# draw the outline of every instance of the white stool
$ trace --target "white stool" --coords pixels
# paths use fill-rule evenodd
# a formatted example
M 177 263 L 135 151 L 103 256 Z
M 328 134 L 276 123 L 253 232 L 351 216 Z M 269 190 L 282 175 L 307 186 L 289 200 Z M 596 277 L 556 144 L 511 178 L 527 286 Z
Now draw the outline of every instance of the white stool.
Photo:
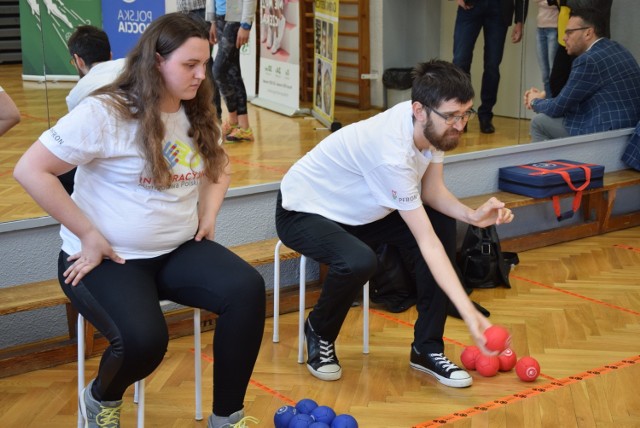
M 299 310 L 298 333 L 298 363 L 304 363 L 304 341 L 305 337 L 304 332 L 305 313 L 306 307 L 305 303 L 306 285 L 306 257 L 301 254 L 300 261 L 299 292 Z M 274 258 L 274 284 L 273 335 L 272 341 L 275 343 L 279 342 L 279 319 L 280 273 L 280 249 L 283 243 L 279 240 L 276 244 Z M 369 283 L 367 282 L 363 287 L 363 354 L 369 354 Z
M 195 419 L 199 421 L 203 419 L 202 408 L 202 380 L 201 371 L 201 324 L 200 319 L 201 313 L 199 308 L 194 308 L 194 344 L 195 388 Z M 85 326 L 83 316 L 79 313 L 77 323 L 77 342 L 78 364 L 78 400 L 83 399 L 80 395 L 85 387 Z M 134 400 L 138 405 L 137 424 L 138 428 L 143 428 L 144 424 L 145 390 L 144 385 L 145 379 L 142 379 L 135 383 Z M 78 428 L 84 428 L 84 418 L 78 409 Z M 165 300 L 160 302 L 162 307 L 172 302 Z

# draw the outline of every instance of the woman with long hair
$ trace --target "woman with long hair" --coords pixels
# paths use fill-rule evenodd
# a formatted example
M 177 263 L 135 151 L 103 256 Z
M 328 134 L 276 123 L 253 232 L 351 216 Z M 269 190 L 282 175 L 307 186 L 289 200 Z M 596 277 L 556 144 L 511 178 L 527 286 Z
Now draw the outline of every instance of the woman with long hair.
M 27 191 L 61 226 L 62 247 L 58 261 L 60 285 L 76 309 L 108 339 L 109 345 L 102 356 L 98 374 L 80 395 L 80 409 L 88 427 L 118 427 L 123 394 L 129 386 L 151 374 L 163 359 L 168 343 L 168 330 L 159 302 L 164 298 L 185 306 L 198 307 L 218 314 L 214 336 L 214 367 L 213 412 L 208 421 L 208 428 L 244 426 L 243 422 L 254 418 L 244 416 L 243 401 L 262 338 L 265 314 L 264 282 L 259 273 L 239 257 L 214 241 L 216 219 L 230 181 L 229 160 L 221 144 L 219 126 L 211 100 L 213 88 L 205 73 L 210 57 L 207 30 L 183 13 L 164 15 L 151 23 L 127 57 L 124 70 L 113 83 L 94 92 L 36 141 L 16 164 L 14 176 Z M 69 196 L 56 177 L 77 166 L 75 191 Z

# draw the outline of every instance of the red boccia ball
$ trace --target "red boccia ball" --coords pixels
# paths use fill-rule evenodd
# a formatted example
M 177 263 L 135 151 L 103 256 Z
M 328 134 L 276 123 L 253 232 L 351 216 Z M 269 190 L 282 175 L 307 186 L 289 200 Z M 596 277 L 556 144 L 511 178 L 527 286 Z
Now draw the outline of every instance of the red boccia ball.
M 504 372 L 509 371 L 513 369 L 517 362 L 517 357 L 515 352 L 510 348 L 506 348 L 502 353 L 498 355 L 499 363 L 499 370 Z
M 486 339 L 486 348 L 492 351 L 496 351 L 501 352 L 510 346 L 510 341 L 511 339 L 509 331 L 505 328 L 497 325 L 494 325 L 485 330 L 484 335 Z
M 528 382 L 532 382 L 539 376 L 540 372 L 540 367 L 538 362 L 534 358 L 526 356 L 517 361 L 515 368 L 517 376 L 522 380 Z
M 494 376 L 498 373 L 499 367 L 499 360 L 497 356 L 488 356 L 481 353 L 476 357 L 475 363 L 475 367 L 479 374 L 486 377 L 490 377 Z
M 477 346 L 467 346 L 461 354 L 460 358 L 463 365 L 467 370 L 475 370 L 476 366 L 475 362 L 476 358 L 481 352 Z

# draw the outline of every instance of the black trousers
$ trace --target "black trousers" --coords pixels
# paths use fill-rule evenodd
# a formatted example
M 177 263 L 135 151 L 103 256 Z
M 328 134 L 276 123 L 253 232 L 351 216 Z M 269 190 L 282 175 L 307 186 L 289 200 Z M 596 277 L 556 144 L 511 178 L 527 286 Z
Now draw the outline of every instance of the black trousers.
M 243 408 L 244 397 L 261 343 L 265 319 L 265 290 L 263 278 L 255 269 L 238 256 L 219 244 L 206 240 L 199 242 L 190 240 L 170 253 L 150 259 L 127 260 L 125 264 L 118 264 L 106 259 L 75 286 L 65 284 L 62 275 L 69 265 L 67 253 L 61 252 L 59 259 L 59 277 L 63 290 L 77 310 L 107 338 L 110 345 L 104 352 L 92 391 L 96 399 L 106 401 L 120 400 L 128 386 L 152 373 L 162 361 L 168 345 L 168 329 L 159 301 L 165 299 L 187 306 L 201 308 L 219 315 L 214 335 L 214 365 L 213 410 L 216 415 L 226 416 Z
M 282 208 L 280 193 L 276 205 L 276 225 L 278 236 L 285 245 L 316 261 L 328 265 L 328 270 L 319 299 L 309 316 L 310 322 L 316 332 L 325 340 L 335 341 L 352 303 L 363 286 L 376 271 L 377 261 L 375 250 L 382 243 L 396 245 L 416 270 L 416 278 L 418 319 L 414 327 L 414 344 L 420 352 L 444 352 L 443 336 L 449 299 L 435 281 L 424 260 L 415 239 L 397 211 L 382 219 L 366 225 L 352 226 L 338 223 L 319 215 L 292 211 Z M 427 214 L 450 259 L 454 260 L 456 248 L 456 220 L 427 207 Z

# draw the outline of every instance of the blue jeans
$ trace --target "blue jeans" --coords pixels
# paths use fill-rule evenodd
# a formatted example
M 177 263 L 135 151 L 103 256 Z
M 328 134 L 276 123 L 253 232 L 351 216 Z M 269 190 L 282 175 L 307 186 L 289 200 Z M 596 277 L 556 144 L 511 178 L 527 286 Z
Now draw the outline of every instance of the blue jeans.
M 490 120 L 493 115 L 492 110 L 497 101 L 497 96 L 500 78 L 500 72 L 499 67 L 503 57 L 504 47 L 508 26 L 503 20 L 500 0 L 475 0 L 473 8 L 468 10 L 458 7 L 454 31 L 453 63 L 470 75 L 474 47 L 481 30 L 483 31 L 484 41 L 484 65 L 481 89 L 481 104 L 478 110 L 478 116 L 480 120 Z
M 444 351 L 443 337 L 449 300 L 432 275 L 410 230 L 396 210 L 386 217 L 369 224 L 353 226 L 338 223 L 320 215 L 286 210 L 282 206 L 282 196 L 279 192 L 276 207 L 276 228 L 279 237 L 285 245 L 316 261 L 327 265 L 328 269 L 319 298 L 308 318 L 316 333 L 325 340 L 334 342 L 351 306 L 363 286 L 376 271 L 377 261 L 375 250 L 380 244 L 385 243 L 397 246 L 407 263 L 415 268 L 418 318 L 414 326 L 414 346 L 422 353 L 439 353 Z M 425 207 L 433 227 L 452 263 L 455 259 L 456 243 L 456 220 L 429 208 Z
M 551 70 L 558 46 L 557 36 L 558 37 L 557 28 L 537 28 L 537 57 L 540 68 L 545 91 L 548 97 L 551 97 L 551 90 L 549 80 Z

